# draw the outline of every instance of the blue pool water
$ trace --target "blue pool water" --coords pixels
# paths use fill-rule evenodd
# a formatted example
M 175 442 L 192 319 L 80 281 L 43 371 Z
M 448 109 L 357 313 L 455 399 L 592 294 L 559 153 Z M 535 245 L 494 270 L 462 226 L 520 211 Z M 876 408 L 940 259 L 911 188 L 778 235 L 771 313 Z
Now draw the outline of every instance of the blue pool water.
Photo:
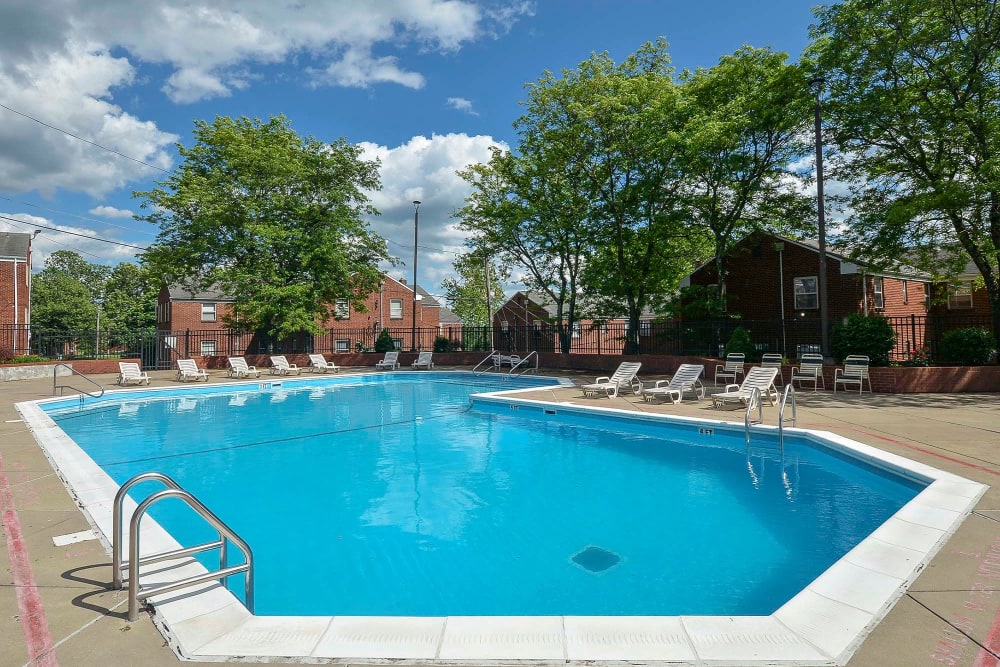
M 253 546 L 256 563 L 256 613 L 287 615 L 769 615 L 913 497 L 923 487 L 807 443 L 789 439 L 783 458 L 771 447 L 746 453 L 742 431 L 699 433 L 698 426 L 660 424 L 505 405 L 470 405 L 469 394 L 511 386 L 465 374 L 405 373 L 351 378 L 319 378 L 269 387 L 210 386 L 205 394 L 140 392 L 87 406 L 50 409 L 52 419 L 119 483 L 142 471 L 165 471 L 202 500 Z M 184 545 L 210 538 L 209 533 L 180 502 L 168 501 L 155 506 L 153 516 Z M 134 495 L 147 495 L 159 486 L 137 486 Z

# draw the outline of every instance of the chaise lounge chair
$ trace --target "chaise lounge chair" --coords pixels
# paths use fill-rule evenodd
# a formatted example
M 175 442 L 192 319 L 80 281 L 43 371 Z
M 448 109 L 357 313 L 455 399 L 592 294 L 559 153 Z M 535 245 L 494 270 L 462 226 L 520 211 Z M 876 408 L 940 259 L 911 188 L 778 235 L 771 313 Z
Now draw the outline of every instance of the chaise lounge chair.
M 339 373 L 340 367 L 331 361 L 327 361 L 322 354 L 309 354 L 310 362 L 310 369 L 316 372 L 321 372 L 325 373 L 329 370 Z
M 276 374 L 285 375 L 292 374 L 299 375 L 301 371 L 296 364 L 290 364 L 287 360 L 285 356 L 281 355 L 270 356 L 271 363 L 270 374 L 274 375 Z
M 848 384 L 857 384 L 859 389 L 859 396 L 863 391 L 864 381 L 868 380 L 868 391 L 872 392 L 869 370 L 870 358 L 865 355 L 848 355 L 844 360 L 844 369 L 835 369 L 834 390 L 836 393 L 838 384 L 843 384 L 846 391 Z
M 642 362 L 622 362 L 611 376 L 603 376 L 596 378 L 595 383 L 584 385 L 581 388 L 585 396 L 598 396 L 617 397 L 619 391 L 627 388 L 634 393 L 639 393 L 643 386 L 636 376 Z
M 760 367 L 765 368 L 774 368 L 778 369 L 778 373 L 776 385 L 779 386 L 784 386 L 783 371 L 783 366 L 784 360 L 781 354 L 775 353 L 767 353 L 762 354 Z
M 398 359 L 399 353 L 398 351 L 387 351 L 384 358 L 376 363 L 375 367 L 377 370 L 384 369 L 397 370 L 400 366 Z
M 229 357 L 228 360 L 229 367 L 227 371 L 227 377 L 234 377 L 238 378 L 252 376 L 260 378 L 261 372 L 254 366 L 248 365 L 246 361 L 243 357 Z
M 746 404 L 755 388 L 759 390 L 762 398 L 766 397 L 772 406 L 777 399 L 778 395 L 774 382 L 779 370 L 772 368 L 752 367 L 741 384 L 731 384 L 726 386 L 724 391 L 713 395 L 713 407 L 722 408 L 727 402 L 736 401 Z
M 704 365 L 698 364 L 681 364 L 670 380 L 659 380 L 653 387 L 641 389 L 641 393 L 644 400 L 650 403 L 654 398 L 663 397 L 675 404 L 681 401 L 685 391 L 692 391 L 699 400 L 705 396 L 705 389 L 699 377 L 704 373 Z
M 120 372 L 116 382 L 118 385 L 125 386 L 132 382 L 140 385 L 143 381 L 147 386 L 151 382 L 148 375 L 142 371 L 138 363 L 132 362 L 119 362 L 119 366 Z
M 411 365 L 415 369 L 425 368 L 429 370 L 434 366 L 432 359 L 432 352 L 419 352 L 417 359 L 413 361 Z
M 207 384 L 209 377 L 206 371 L 198 367 L 196 361 L 192 359 L 178 359 L 177 362 L 178 369 L 176 377 L 176 380 L 185 382 L 190 379 L 197 381 L 199 379 L 204 379 Z

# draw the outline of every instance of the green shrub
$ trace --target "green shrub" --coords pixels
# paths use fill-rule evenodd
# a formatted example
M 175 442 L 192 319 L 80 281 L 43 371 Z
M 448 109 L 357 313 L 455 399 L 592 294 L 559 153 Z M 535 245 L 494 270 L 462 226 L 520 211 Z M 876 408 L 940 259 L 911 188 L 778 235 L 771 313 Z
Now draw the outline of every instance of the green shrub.
M 449 351 L 449 341 L 447 337 L 443 336 L 436 336 L 434 340 L 433 347 L 433 351 L 437 353 L 443 353 Z
M 739 326 L 734 329 L 730 338 L 724 349 L 724 356 L 735 353 L 743 353 L 747 362 L 757 361 L 757 351 L 750 338 L 749 332 L 743 326 Z
M 864 355 L 869 357 L 872 366 L 889 366 L 889 354 L 895 346 L 895 332 L 886 318 L 879 316 L 850 315 L 846 322 L 835 327 L 831 341 L 831 349 L 835 357 L 842 360 L 849 355 Z
M 49 360 L 44 357 L 31 354 L 27 355 L 20 355 L 13 358 L 10 363 L 25 363 L 44 362 Z
M 994 336 L 988 329 L 977 327 L 947 331 L 942 337 L 937 356 L 941 362 L 965 365 L 980 365 L 989 364 L 996 352 Z
M 381 353 L 392 351 L 396 349 L 393 341 L 387 329 L 382 329 L 375 343 L 374 350 Z

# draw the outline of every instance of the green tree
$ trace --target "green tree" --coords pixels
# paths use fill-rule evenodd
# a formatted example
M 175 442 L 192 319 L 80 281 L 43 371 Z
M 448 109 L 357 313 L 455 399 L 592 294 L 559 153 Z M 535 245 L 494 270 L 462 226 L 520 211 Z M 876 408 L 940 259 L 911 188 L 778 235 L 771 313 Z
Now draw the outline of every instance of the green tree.
M 849 0 L 819 8 L 807 56 L 825 78 L 830 98 L 824 103 L 833 142 L 844 157 L 833 173 L 852 184 L 850 227 L 846 236 L 858 256 L 874 264 L 890 257 L 947 273 L 970 257 L 984 280 L 992 310 L 994 335 L 1000 345 L 1000 153 L 1000 10 L 994 0 Z
M 792 186 L 804 178 L 790 166 L 810 150 L 806 139 L 812 118 L 812 104 L 804 73 L 798 65 L 788 64 L 786 54 L 744 46 L 733 54 L 722 57 L 715 67 L 683 73 L 681 89 L 687 118 L 683 133 L 683 151 L 679 163 L 685 179 L 685 207 L 689 213 L 688 225 L 704 231 L 711 240 L 718 280 L 717 289 L 720 302 L 726 303 L 726 283 L 723 260 L 735 243 L 757 229 L 783 230 L 808 228 L 814 214 L 812 199 L 802 195 Z
M 45 270 L 67 276 L 80 282 L 87 290 L 92 300 L 97 301 L 103 299 L 107 282 L 112 272 L 112 268 L 105 265 L 88 262 L 78 252 L 67 250 L 54 251 L 45 261 Z
M 667 294 L 675 288 L 678 278 L 692 266 L 691 237 L 684 228 L 685 215 L 679 206 L 683 182 L 677 159 L 681 153 L 680 131 L 685 124 L 681 98 L 664 40 L 646 44 L 618 65 L 606 53 L 593 55 L 574 70 L 564 70 L 560 79 L 548 72 L 528 87 L 527 111 L 516 124 L 525 145 L 557 151 L 572 186 L 588 204 L 587 212 L 574 223 L 589 222 L 591 243 L 581 277 L 584 292 L 594 297 L 595 308 L 603 315 L 626 314 L 630 324 L 624 350 L 630 354 L 638 350 L 639 316 L 654 296 Z
M 489 256 L 482 252 L 470 252 L 458 256 L 452 264 L 459 278 L 447 278 L 441 281 L 449 307 L 461 318 L 464 324 L 476 326 L 486 326 L 491 324 L 491 314 L 487 308 L 487 270 L 490 271 L 489 289 L 492 306 L 495 310 L 505 301 L 505 295 L 502 283 L 507 277 L 507 272 L 499 271 Z
M 129 262 L 122 262 L 113 268 L 105 284 L 104 297 L 102 308 L 102 323 L 106 321 L 106 328 L 130 331 L 152 328 L 156 326 L 156 302 L 158 290 L 158 281 L 152 277 L 147 269 Z
M 32 324 L 41 328 L 59 331 L 94 331 L 96 327 L 96 304 L 89 290 L 80 280 L 54 267 L 47 266 L 32 279 L 31 308 Z
M 364 297 L 378 288 L 381 278 L 378 263 L 389 260 L 384 239 L 372 232 L 361 216 L 378 213 L 363 192 L 379 189 L 378 163 L 361 160 L 361 149 L 341 138 L 331 143 L 298 136 L 283 115 L 264 122 L 258 119 L 217 117 L 213 122 L 195 121 L 195 146 L 177 146 L 184 162 L 154 190 L 134 193 L 148 213 L 142 219 L 161 226 L 156 243 L 143 255 L 146 266 L 169 282 L 184 281 L 204 288 L 215 285 L 235 297 L 234 314 L 227 324 L 284 338 L 303 331 L 319 333 L 321 321 L 331 318 L 337 298 L 350 298 L 354 309 L 364 310 Z
M 461 219 L 460 227 L 472 234 L 470 244 L 481 254 L 499 257 L 505 266 L 523 269 L 522 281 L 526 287 L 544 292 L 550 297 L 556 309 L 556 325 L 563 353 L 568 352 L 572 341 L 573 324 L 578 318 L 577 301 L 583 264 L 591 246 L 588 222 L 589 205 L 582 187 L 572 181 L 573 173 L 557 146 L 545 142 L 531 141 L 529 135 L 519 147 L 520 156 L 494 148 L 489 163 L 470 166 L 458 173 L 473 187 L 465 205 L 455 216 Z

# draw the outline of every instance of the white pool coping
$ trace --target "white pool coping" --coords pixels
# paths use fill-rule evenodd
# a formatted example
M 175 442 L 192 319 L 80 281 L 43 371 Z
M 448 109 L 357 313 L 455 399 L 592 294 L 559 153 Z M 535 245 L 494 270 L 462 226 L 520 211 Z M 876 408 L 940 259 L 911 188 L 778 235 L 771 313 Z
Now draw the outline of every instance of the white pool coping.
M 220 662 L 229 661 L 376 664 L 535 664 L 539 665 L 649 663 L 710 665 L 843 665 L 975 507 L 989 486 L 827 432 L 788 428 L 785 432 L 800 434 L 813 442 L 929 485 L 869 536 L 770 616 L 529 616 L 369 617 L 347 616 L 254 616 L 225 587 L 212 583 L 152 599 L 154 622 L 181 659 Z M 38 405 L 55 399 L 15 404 L 27 426 L 110 553 L 112 502 L 119 486 L 70 439 Z M 537 388 L 474 396 L 479 401 L 552 410 L 614 416 L 645 421 L 679 423 L 742 432 L 743 426 L 720 420 L 669 416 L 517 398 L 517 394 Z M 140 578 L 144 586 L 206 571 L 197 561 L 187 560 L 172 567 L 162 563 L 143 569 Z M 141 524 L 143 554 L 179 548 L 179 544 L 149 516 Z M 289 586 L 300 586 L 307 595 L 308 578 L 289 577 Z M 136 509 L 136 503 L 126 496 L 125 509 L 128 517 Z M 172 394 L 195 388 L 167 388 Z M 756 426 L 754 430 L 777 430 L 768 426 Z M 244 383 L 255 388 L 260 381 Z

